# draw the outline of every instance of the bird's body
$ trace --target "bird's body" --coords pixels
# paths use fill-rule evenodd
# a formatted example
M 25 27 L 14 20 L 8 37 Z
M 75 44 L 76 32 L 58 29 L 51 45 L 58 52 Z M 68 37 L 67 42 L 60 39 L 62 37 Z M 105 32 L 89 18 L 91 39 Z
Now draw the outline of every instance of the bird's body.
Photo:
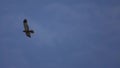
M 24 19 L 23 23 L 24 27 L 23 33 L 24 31 L 26 34 L 26 36 L 31 37 L 31 33 L 35 33 L 34 32 L 33 30 L 29 30 L 29 28 L 28 24 L 27 19 Z

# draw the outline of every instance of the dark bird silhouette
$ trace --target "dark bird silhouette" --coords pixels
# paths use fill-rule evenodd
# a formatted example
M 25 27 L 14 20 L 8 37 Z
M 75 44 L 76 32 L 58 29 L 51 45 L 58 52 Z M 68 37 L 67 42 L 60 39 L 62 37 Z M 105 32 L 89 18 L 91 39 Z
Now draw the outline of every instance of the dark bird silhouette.
M 24 19 L 23 22 L 24 28 L 23 32 L 25 32 L 26 36 L 30 38 L 31 38 L 31 33 L 35 33 L 34 32 L 33 30 L 29 30 L 29 28 L 28 24 L 27 19 Z

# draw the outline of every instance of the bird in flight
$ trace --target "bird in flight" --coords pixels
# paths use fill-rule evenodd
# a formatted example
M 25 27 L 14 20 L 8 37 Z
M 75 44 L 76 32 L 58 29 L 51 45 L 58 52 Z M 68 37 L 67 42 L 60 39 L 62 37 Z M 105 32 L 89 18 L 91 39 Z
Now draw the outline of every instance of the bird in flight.
M 23 32 L 25 32 L 26 36 L 30 38 L 31 38 L 31 33 L 34 33 L 34 31 L 29 29 L 28 23 L 27 19 L 24 19 L 23 22 L 24 28 Z

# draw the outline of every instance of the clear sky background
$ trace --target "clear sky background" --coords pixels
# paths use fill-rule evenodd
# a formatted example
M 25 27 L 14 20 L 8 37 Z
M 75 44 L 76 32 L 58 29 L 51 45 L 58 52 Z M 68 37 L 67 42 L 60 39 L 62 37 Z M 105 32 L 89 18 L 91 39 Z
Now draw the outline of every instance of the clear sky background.
M 0 68 L 120 68 L 120 0 L 0 0 L 0 54 Z M 36 34 L 33 34 L 31 38 L 26 37 L 24 33 L 22 32 L 24 28 L 23 27 L 23 18 L 27 18 L 30 28 L 34 30 Z

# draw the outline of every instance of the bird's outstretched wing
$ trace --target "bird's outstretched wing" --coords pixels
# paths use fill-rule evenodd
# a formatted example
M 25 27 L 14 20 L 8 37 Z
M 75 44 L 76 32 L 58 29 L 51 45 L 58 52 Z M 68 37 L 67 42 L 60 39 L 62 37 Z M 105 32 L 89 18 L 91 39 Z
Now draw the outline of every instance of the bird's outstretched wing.
M 26 19 L 24 19 L 23 23 L 25 31 L 29 31 L 29 27 Z

